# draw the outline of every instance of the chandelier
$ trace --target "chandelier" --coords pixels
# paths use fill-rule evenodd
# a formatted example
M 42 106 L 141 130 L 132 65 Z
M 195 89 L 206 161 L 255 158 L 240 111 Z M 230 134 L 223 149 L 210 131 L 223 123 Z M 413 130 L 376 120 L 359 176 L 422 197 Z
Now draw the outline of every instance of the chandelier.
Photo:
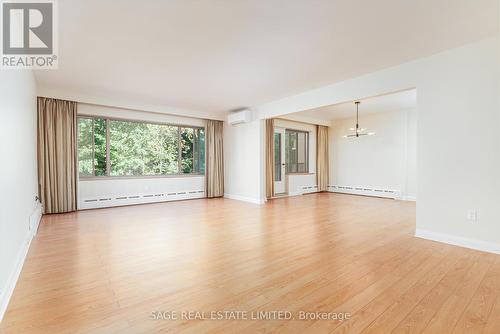
M 370 136 L 375 134 L 374 132 L 370 132 L 366 133 L 365 131 L 368 129 L 364 128 L 360 128 L 359 125 L 359 107 L 360 101 L 356 101 L 355 103 L 356 107 L 356 123 L 354 128 L 350 128 L 349 130 L 355 132 L 353 133 L 342 136 L 345 138 L 351 137 Z

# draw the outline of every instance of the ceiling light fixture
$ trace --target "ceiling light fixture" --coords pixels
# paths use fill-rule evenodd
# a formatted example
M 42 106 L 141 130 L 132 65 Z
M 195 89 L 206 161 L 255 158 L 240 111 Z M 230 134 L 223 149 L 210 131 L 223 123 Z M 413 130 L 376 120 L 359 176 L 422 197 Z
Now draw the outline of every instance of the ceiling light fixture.
M 355 128 L 350 128 L 349 130 L 355 132 L 352 134 L 344 135 L 343 138 L 353 137 L 368 136 L 376 134 L 374 132 L 370 132 L 366 133 L 363 131 L 366 131 L 366 128 L 360 128 L 359 125 L 359 104 L 361 103 L 360 101 L 356 101 L 355 103 L 356 105 L 356 123 Z

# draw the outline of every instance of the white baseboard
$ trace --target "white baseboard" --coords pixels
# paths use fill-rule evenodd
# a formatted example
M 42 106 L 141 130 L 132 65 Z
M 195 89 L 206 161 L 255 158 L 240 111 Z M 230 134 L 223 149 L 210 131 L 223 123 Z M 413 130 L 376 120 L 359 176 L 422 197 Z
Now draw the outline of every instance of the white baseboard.
M 416 201 L 416 197 L 414 196 L 404 196 L 404 195 L 399 199 L 406 201 L 411 201 L 415 202 Z
M 500 244 L 462 237 L 451 235 L 435 232 L 420 229 L 416 229 L 415 236 L 420 238 L 449 244 L 463 247 L 477 250 L 491 253 L 500 254 Z
M 30 218 L 30 224 L 29 229 L 32 237 L 36 235 L 38 230 L 40 221 L 41 221 L 43 208 L 41 203 L 37 202 L 38 203 L 35 209 L 31 215 Z
M 254 198 L 237 195 L 230 194 L 226 193 L 224 193 L 224 197 L 227 198 L 240 201 L 252 203 L 257 204 L 264 204 L 266 200 L 262 199 Z
M 12 269 L 8 279 L 6 285 L 0 293 L 0 322 L 1 322 L 6 311 L 10 300 L 14 291 L 17 282 L 23 267 L 32 239 L 36 235 L 41 218 L 42 214 L 42 208 L 39 202 L 35 209 L 31 215 L 29 219 L 29 228 L 27 232 L 27 235 L 17 255 L 15 265 Z

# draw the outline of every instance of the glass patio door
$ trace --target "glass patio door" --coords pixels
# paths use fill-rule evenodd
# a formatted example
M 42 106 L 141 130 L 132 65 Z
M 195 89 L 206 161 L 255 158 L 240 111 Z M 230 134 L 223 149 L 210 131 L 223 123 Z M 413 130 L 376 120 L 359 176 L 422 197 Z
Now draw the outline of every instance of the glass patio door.
M 286 192 L 286 188 L 285 184 L 286 180 L 285 173 L 285 137 L 285 128 L 275 128 L 274 133 L 274 157 L 275 179 L 275 194 L 282 194 Z

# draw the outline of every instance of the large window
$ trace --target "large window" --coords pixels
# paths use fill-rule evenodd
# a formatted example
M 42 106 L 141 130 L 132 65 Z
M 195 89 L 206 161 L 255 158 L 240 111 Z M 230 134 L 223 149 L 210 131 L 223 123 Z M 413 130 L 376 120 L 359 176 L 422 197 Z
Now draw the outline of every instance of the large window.
M 308 173 L 309 171 L 308 160 L 309 162 L 309 133 L 301 131 L 286 129 L 285 134 L 285 146 L 286 172 L 287 174 L 296 173 Z
M 188 174 L 203 174 L 205 170 L 205 141 L 203 128 L 188 127 L 121 120 L 87 117 L 78 117 L 78 143 L 79 173 L 81 177 L 92 176 L 146 176 Z

